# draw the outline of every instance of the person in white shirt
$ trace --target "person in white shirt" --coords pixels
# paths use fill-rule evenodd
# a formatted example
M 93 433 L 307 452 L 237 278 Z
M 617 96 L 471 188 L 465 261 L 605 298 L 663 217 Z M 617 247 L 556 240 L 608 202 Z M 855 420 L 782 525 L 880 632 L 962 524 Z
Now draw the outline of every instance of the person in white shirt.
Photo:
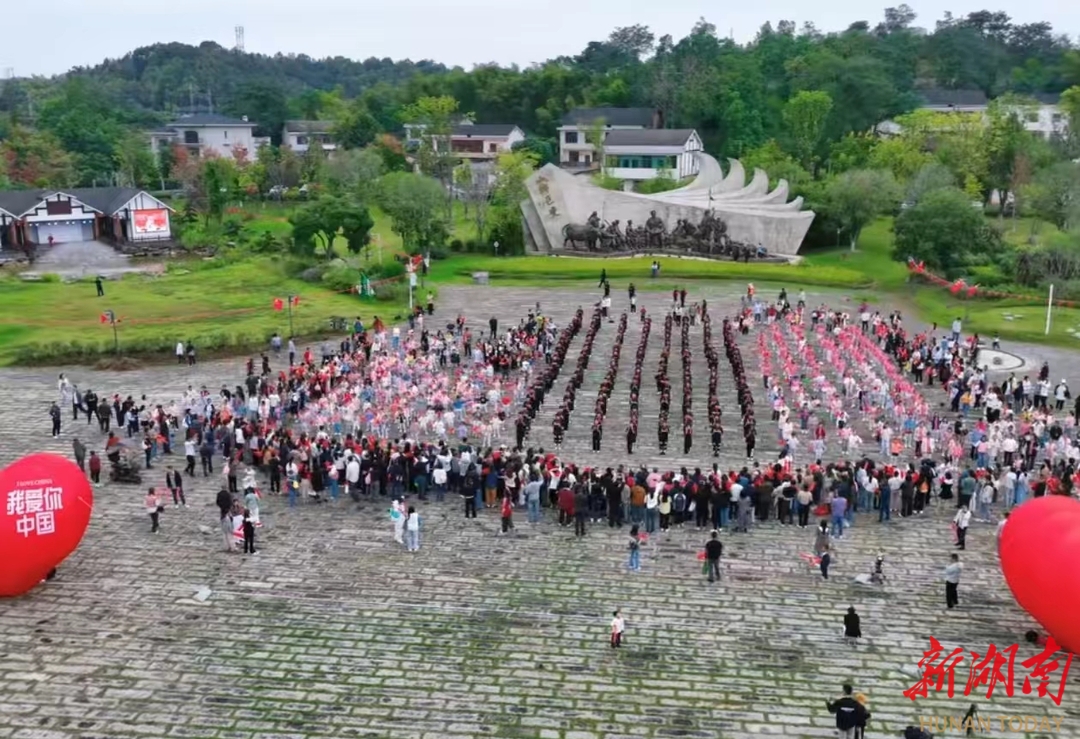
M 957 536 L 957 541 L 956 545 L 958 549 L 963 550 L 966 548 L 966 533 L 970 523 L 972 515 L 966 504 L 959 509 L 954 517 L 953 522 L 955 524 Z
M 623 634 L 625 630 L 625 622 L 621 615 L 619 610 L 614 610 L 613 617 L 611 624 L 611 628 L 610 643 L 612 648 L 621 648 Z
M 420 547 L 419 531 L 420 521 L 419 515 L 414 506 L 409 506 L 407 511 L 406 528 L 406 542 L 407 550 L 413 552 L 418 551 Z

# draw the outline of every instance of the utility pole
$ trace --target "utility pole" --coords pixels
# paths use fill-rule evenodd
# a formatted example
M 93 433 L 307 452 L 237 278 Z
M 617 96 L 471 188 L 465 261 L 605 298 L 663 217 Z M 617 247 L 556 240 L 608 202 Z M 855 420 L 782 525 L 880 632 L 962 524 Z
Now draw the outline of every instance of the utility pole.
M 235 43 L 234 50 L 242 53 L 245 51 L 244 38 L 244 28 L 241 24 L 234 27 L 235 37 Z

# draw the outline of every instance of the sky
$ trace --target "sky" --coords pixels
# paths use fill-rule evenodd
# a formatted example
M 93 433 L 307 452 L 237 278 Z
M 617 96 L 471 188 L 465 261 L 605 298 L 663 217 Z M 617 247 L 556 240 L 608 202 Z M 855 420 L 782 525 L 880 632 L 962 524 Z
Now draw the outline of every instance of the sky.
M 877 4 L 848 0 L 832 0 L 823 5 L 803 0 L 774 0 L 758 3 L 706 2 L 699 0 L 398 0 L 383 3 L 370 0 L 183 0 L 166 4 L 148 0 L 55 0 L 49 3 L 26 3 L 19 8 L 19 24 L 27 33 L 6 33 L 0 44 L 0 74 L 20 76 L 61 74 L 74 66 L 89 66 L 156 42 L 198 43 L 209 40 L 231 48 L 236 25 L 244 28 L 247 52 L 306 54 L 313 57 L 426 59 L 464 67 L 491 62 L 525 65 L 580 52 L 590 40 L 604 40 L 613 28 L 641 23 L 650 27 L 656 35 L 671 34 L 676 40 L 687 34 L 701 16 L 716 26 L 720 35 L 731 35 L 739 42 L 749 41 L 765 21 L 813 22 L 820 31 L 841 30 L 857 20 L 878 21 L 889 2 Z M 1008 3 L 1006 10 L 1016 23 L 1046 21 L 1075 40 L 1080 33 L 1080 1 L 1028 0 L 1022 4 Z M 1004 3 L 985 4 L 976 0 L 918 0 L 907 3 L 918 13 L 917 25 L 931 29 L 947 9 L 957 17 L 981 9 L 999 10 Z

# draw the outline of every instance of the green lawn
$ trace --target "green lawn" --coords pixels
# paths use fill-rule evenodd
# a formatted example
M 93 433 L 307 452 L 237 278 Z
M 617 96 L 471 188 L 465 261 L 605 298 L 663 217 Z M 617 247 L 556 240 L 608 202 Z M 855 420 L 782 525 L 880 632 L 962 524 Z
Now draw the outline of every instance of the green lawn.
M 804 264 L 816 269 L 839 268 L 855 271 L 863 275 L 866 281 L 871 282 L 880 290 L 894 290 L 902 288 L 908 280 L 908 268 L 901 262 L 894 260 L 892 254 L 892 218 L 883 218 L 872 223 L 863 229 L 857 244 L 857 250 L 853 252 L 847 247 L 809 253 L 805 256 Z
M 436 282 L 469 283 L 474 272 L 487 272 L 492 280 L 512 283 L 516 285 L 545 286 L 557 281 L 597 281 L 604 270 L 610 279 L 620 281 L 636 281 L 642 284 L 649 282 L 652 257 L 602 258 L 547 256 L 503 257 L 457 255 L 433 265 L 431 277 Z M 739 280 L 856 288 L 871 286 L 872 281 L 861 272 L 838 265 L 815 267 L 750 262 L 746 263 L 661 257 L 661 280 Z
M 119 333 L 122 351 L 132 354 L 170 354 L 178 340 L 193 340 L 202 351 L 231 349 L 236 351 L 263 347 L 275 330 L 287 337 L 289 329 L 288 311 L 273 311 L 273 300 L 293 293 L 301 298 L 292 315 L 296 334 L 310 336 L 328 332 L 330 316 L 391 317 L 402 312 L 402 305 L 362 300 L 354 295 L 336 293 L 323 287 L 286 277 L 279 262 L 264 258 L 211 268 L 206 262 L 180 263 L 163 276 L 127 275 L 122 280 L 105 282 L 106 297 L 98 298 L 92 281 L 26 283 L 11 277 L 0 282 L 0 364 L 86 360 L 112 351 L 112 329 L 98 320 L 103 311 L 112 310 L 120 320 Z

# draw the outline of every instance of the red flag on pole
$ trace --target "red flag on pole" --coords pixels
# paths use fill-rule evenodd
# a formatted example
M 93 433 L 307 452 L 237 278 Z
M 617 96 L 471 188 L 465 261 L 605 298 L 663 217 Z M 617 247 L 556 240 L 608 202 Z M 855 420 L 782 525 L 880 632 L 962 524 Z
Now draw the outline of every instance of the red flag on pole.
M 282 311 L 284 308 L 284 304 L 283 300 L 279 298 L 275 298 L 273 301 L 273 309 L 276 311 Z
M 290 300 L 293 307 L 299 306 L 300 302 L 300 296 L 291 296 Z
M 115 322 L 115 316 L 113 311 L 109 310 L 102 313 L 99 318 L 101 324 L 107 324 Z

